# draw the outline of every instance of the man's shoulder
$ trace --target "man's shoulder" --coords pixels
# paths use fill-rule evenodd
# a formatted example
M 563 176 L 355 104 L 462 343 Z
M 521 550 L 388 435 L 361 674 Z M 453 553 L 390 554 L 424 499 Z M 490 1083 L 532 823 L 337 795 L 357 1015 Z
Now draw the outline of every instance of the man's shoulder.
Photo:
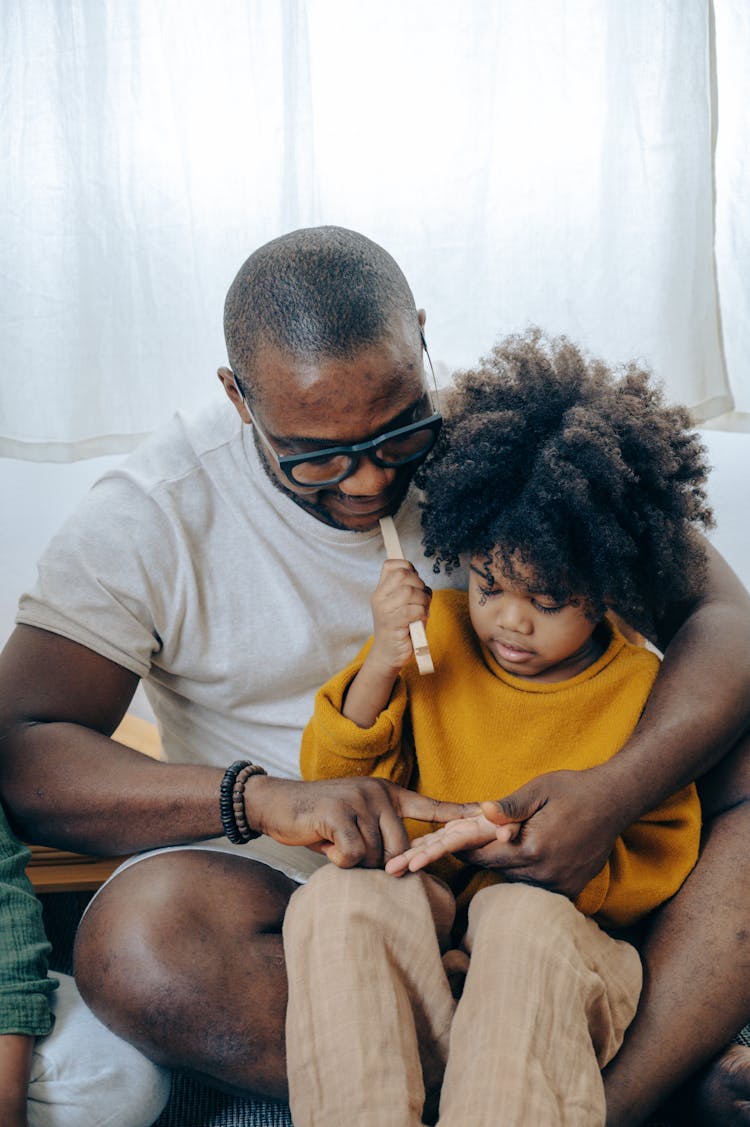
M 228 402 L 225 410 L 221 402 L 195 412 L 177 412 L 169 422 L 146 438 L 135 450 L 97 480 L 53 538 L 41 560 L 70 556 L 90 561 L 91 567 L 120 570 L 126 566 L 125 554 L 134 561 L 148 557 L 142 568 L 153 575 L 168 556 L 167 545 L 171 544 L 173 552 L 180 544 L 204 546 L 205 531 L 215 519 L 223 482 L 238 477 L 238 463 L 243 454 L 241 422 Z M 242 488 L 249 490 L 250 475 L 245 471 Z
M 189 475 L 204 468 L 208 462 L 232 457 L 233 448 L 242 444 L 242 423 L 230 404 L 219 401 L 193 411 L 177 411 L 170 421 L 147 437 L 116 469 L 104 477 L 110 479 L 125 476 L 138 483 L 143 490 L 150 493 L 163 485 L 177 482 Z

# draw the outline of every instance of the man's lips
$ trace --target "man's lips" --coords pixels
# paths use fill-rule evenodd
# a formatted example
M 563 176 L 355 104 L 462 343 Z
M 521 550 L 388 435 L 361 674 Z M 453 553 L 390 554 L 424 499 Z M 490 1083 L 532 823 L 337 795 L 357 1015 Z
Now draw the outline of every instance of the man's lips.
M 338 493 L 330 497 L 329 503 L 350 514 L 360 516 L 371 516 L 384 512 L 389 509 L 401 490 L 390 490 L 375 496 L 360 496 Z
M 388 505 L 389 501 L 389 497 L 369 498 L 353 498 L 339 495 L 334 500 L 337 506 L 353 513 L 362 514 L 368 514 L 379 511 Z

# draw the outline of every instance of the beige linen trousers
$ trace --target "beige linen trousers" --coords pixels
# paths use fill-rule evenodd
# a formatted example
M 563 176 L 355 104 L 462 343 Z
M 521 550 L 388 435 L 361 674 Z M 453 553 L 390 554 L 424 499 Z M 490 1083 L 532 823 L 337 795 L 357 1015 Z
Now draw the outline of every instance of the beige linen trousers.
M 377 870 L 342 870 L 331 864 L 318 871 L 291 899 L 283 929 L 290 990 L 286 1030 L 291 1112 L 296 1127 L 415 1127 L 436 1120 L 428 1108 L 439 1106 L 438 1127 L 604 1127 L 606 1112 L 600 1069 L 616 1054 L 635 1011 L 642 983 L 641 961 L 632 945 L 610 937 L 562 896 L 523 884 L 498 884 L 480 891 L 470 904 L 468 929 L 462 944 L 470 959 L 460 1002 L 452 996 L 442 957 L 453 916 L 453 899 L 445 887 L 421 873 L 397 879 Z

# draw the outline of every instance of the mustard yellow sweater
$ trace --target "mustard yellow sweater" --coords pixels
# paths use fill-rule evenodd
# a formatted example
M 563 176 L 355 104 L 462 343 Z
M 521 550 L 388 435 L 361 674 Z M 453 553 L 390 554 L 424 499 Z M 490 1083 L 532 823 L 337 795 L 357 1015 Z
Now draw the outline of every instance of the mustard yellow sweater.
M 465 592 L 439 590 L 433 597 L 428 626 L 428 638 L 436 672 L 421 678 L 413 662 L 401 672 L 388 706 L 370 729 L 362 729 L 341 714 L 343 698 L 370 645 L 369 641 L 353 663 L 325 684 L 317 694 L 314 714 L 303 735 L 300 766 L 305 779 L 368 775 L 383 777 L 438 799 L 459 802 L 498 799 L 540 774 L 559 769 L 582 770 L 610 759 L 627 741 L 640 716 L 659 668 L 658 658 L 644 648 L 631 645 L 613 626 L 607 651 L 585 671 L 564 682 L 544 683 L 507 674 L 482 646 L 471 628 Z M 583 890 L 576 902 L 581 911 L 612 927 L 629 925 L 673 895 L 688 875 L 698 856 L 701 817 L 695 786 L 690 785 L 641 818 L 619 838 L 606 865 Z M 451 885 L 461 907 L 478 889 L 503 878 L 499 873 L 477 870 L 448 856 L 431 868 Z M 412 837 L 432 827 L 412 822 L 406 828 Z

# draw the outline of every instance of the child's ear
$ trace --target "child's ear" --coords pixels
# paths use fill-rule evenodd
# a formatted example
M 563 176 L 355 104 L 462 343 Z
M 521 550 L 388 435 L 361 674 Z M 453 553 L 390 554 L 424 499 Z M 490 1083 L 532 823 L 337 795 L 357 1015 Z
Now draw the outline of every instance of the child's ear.
M 622 635 L 630 642 L 635 645 L 645 645 L 646 640 L 642 634 L 641 634 L 631 626 L 614 611 L 608 603 L 607 606 L 607 617 L 612 620 Z

